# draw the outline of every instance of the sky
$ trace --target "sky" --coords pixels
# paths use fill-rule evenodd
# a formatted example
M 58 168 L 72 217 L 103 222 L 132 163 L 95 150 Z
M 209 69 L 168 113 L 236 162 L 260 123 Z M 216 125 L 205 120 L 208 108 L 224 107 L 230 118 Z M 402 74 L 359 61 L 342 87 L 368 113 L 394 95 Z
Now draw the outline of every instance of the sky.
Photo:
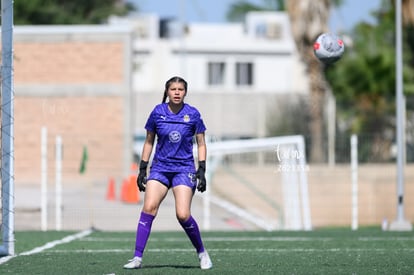
M 135 3 L 139 6 L 140 12 L 145 13 L 153 13 L 157 14 L 161 17 L 168 17 L 183 18 L 185 22 L 207 22 L 209 23 L 226 22 L 226 13 L 230 5 L 237 0 L 129 0 L 130 2 Z M 372 10 L 377 10 L 382 0 L 343 0 L 344 4 L 339 9 L 332 12 L 331 14 L 330 27 L 332 31 L 349 30 L 358 22 L 365 21 L 373 23 L 373 19 L 370 14 Z M 263 4 L 264 0 L 246 0 L 259 5 Z

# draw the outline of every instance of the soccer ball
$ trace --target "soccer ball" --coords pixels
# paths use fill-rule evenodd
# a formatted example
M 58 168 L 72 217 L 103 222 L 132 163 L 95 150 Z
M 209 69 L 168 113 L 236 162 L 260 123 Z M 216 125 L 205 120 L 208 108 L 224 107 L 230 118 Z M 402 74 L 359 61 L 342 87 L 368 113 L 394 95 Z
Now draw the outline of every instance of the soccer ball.
M 314 44 L 314 52 L 316 57 L 322 62 L 326 64 L 330 64 L 335 62 L 339 60 L 342 56 L 344 52 L 345 48 L 343 40 L 334 34 L 328 33 L 323 33 L 318 36 Z

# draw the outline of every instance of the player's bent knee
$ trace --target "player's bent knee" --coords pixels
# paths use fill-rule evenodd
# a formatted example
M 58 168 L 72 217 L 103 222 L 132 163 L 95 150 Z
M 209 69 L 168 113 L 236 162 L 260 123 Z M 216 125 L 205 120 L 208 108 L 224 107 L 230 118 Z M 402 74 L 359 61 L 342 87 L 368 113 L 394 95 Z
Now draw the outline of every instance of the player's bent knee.
M 156 216 L 158 211 L 158 207 L 150 206 L 145 206 L 145 204 L 142 210 L 144 212 L 153 216 Z
M 183 222 L 187 221 L 190 217 L 190 213 L 178 213 L 177 212 L 176 217 L 179 222 Z

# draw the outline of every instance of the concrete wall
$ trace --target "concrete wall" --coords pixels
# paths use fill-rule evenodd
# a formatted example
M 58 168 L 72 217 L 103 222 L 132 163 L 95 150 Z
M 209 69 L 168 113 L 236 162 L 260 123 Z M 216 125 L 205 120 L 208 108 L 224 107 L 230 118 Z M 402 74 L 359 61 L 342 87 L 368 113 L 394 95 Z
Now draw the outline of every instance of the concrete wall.
M 276 164 L 259 167 L 250 165 L 235 165 L 231 167 L 233 172 L 229 173 L 224 166 L 218 170 L 209 186 L 214 194 L 226 199 L 238 206 L 255 214 L 260 218 L 266 219 L 270 222 L 277 221 L 285 206 L 282 187 Z M 343 226 L 351 228 L 352 214 L 352 186 L 350 165 L 338 165 L 331 167 L 327 165 L 311 165 L 307 171 L 310 207 L 312 224 L 314 228 L 330 226 Z M 396 164 L 365 164 L 358 167 L 358 222 L 359 226 L 380 225 L 384 218 L 390 223 L 397 218 L 397 197 Z M 414 224 L 414 167 L 411 163 L 405 167 L 405 194 L 404 198 L 405 218 Z

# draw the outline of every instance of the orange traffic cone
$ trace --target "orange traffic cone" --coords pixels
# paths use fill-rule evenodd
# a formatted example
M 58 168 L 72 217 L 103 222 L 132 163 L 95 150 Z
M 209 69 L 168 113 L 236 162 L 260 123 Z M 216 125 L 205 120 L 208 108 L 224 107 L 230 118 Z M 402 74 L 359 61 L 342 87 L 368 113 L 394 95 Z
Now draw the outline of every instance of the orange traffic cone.
M 140 202 L 139 191 L 136 184 L 136 175 L 132 175 L 128 178 L 130 179 L 125 179 L 122 186 L 122 201 L 128 203 L 136 203 Z
M 129 182 L 129 190 L 128 190 L 130 195 L 130 199 L 131 203 L 139 203 L 140 199 L 140 191 L 138 190 L 137 181 L 137 176 L 135 175 L 130 175 Z
M 107 190 L 106 199 L 111 201 L 115 200 L 115 180 L 111 177 L 109 180 Z
M 126 202 L 128 199 L 128 186 L 129 182 L 128 181 L 124 179 L 122 184 L 121 191 L 121 201 Z
M 136 163 L 132 163 L 131 166 L 131 175 L 126 179 L 124 179 L 121 189 L 121 199 L 123 202 L 130 203 L 139 203 L 140 201 L 140 194 L 137 185 L 136 181 L 137 181 L 136 171 L 138 167 Z

